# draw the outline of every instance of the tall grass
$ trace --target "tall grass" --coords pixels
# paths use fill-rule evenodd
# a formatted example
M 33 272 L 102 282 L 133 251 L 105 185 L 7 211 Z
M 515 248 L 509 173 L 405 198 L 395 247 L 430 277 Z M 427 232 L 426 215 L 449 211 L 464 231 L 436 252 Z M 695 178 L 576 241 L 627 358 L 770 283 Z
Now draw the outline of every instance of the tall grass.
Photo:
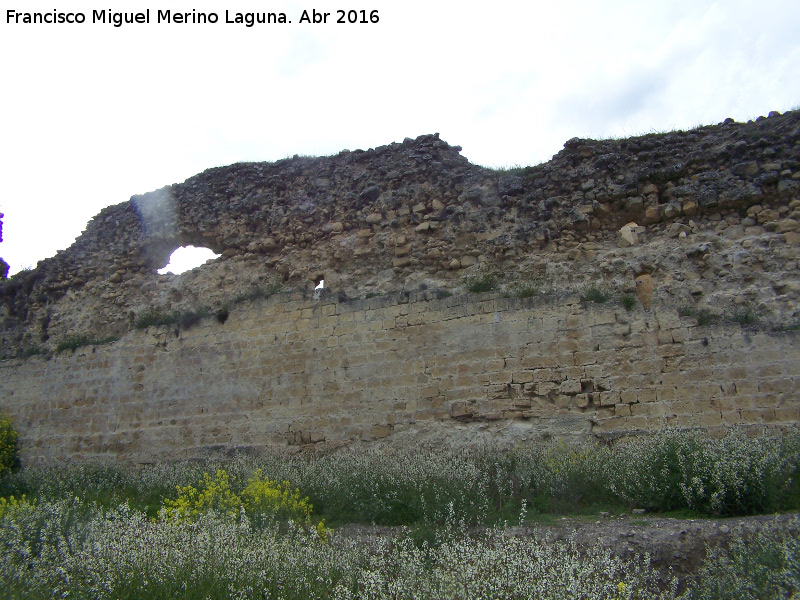
M 0 477 L 0 598 L 360 598 L 522 598 L 651 599 L 676 597 L 676 582 L 665 582 L 649 565 L 646 555 L 625 561 L 598 547 L 578 549 L 572 542 L 541 542 L 511 535 L 505 524 L 523 522 L 538 511 L 590 511 L 610 505 L 665 510 L 688 509 L 706 515 L 743 514 L 797 508 L 800 437 L 797 431 L 751 437 L 738 429 L 720 440 L 708 440 L 688 431 L 667 431 L 617 446 L 574 446 L 558 443 L 505 448 L 486 446 L 458 451 L 347 451 L 317 456 L 242 456 L 223 462 L 185 462 L 133 467 L 97 463 L 55 468 L 29 468 Z M 733 598 L 788 598 L 800 592 L 800 556 L 797 535 L 771 529 L 748 540 L 734 540 L 730 550 L 715 550 L 682 599 L 710 600 Z M 397 530 L 394 539 L 359 540 L 313 526 L 321 516 L 330 523 L 361 522 L 411 526 Z M 191 518 L 169 513 L 184 505 Z M 482 534 L 473 524 L 495 525 Z
M 315 512 L 331 524 L 359 522 L 383 525 L 412 525 L 422 522 L 443 524 L 451 513 L 469 525 L 491 525 L 516 518 L 524 505 L 529 515 L 540 513 L 573 513 L 642 508 L 656 512 L 688 510 L 711 516 L 760 514 L 800 508 L 800 432 L 796 430 L 750 437 L 745 430 L 735 429 L 721 439 L 707 439 L 692 431 L 667 430 L 617 445 L 573 445 L 556 442 L 505 447 L 488 445 L 451 451 L 412 449 L 377 450 L 351 449 L 329 454 L 241 456 L 223 461 L 166 463 L 135 468 L 103 463 L 24 469 L 0 479 L 0 496 L 21 495 L 48 501 L 71 496 L 110 507 L 125 501 L 154 517 L 165 498 L 175 498 L 177 487 L 191 486 L 218 469 L 225 469 L 233 493 L 240 495 L 257 469 L 272 481 L 288 481 L 310 500 Z

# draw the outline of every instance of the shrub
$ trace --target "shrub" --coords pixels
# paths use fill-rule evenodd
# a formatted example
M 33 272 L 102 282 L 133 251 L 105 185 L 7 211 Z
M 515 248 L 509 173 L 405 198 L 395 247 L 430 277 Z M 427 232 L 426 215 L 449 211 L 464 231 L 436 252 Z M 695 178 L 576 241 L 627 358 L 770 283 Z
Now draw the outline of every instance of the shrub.
M 464 283 L 468 291 L 472 293 L 483 293 L 492 291 L 497 288 L 499 281 L 498 275 L 492 271 L 478 271 L 478 272 L 464 277 Z
M 689 306 L 683 306 L 678 309 L 679 315 L 683 317 L 693 317 L 697 319 L 698 326 L 705 326 L 713 324 L 719 321 L 719 316 L 715 314 L 708 309 L 702 309 L 698 311 L 696 308 Z
M 22 350 L 21 355 L 24 358 L 28 358 L 34 356 L 46 355 L 47 352 L 46 349 L 36 345 L 32 345 L 27 347 Z
M 696 313 L 696 317 L 698 322 L 698 326 L 705 326 L 710 325 L 715 323 L 719 320 L 718 316 L 713 313 L 708 309 L 702 309 Z
M 525 298 L 534 297 L 542 293 L 542 283 L 541 279 L 535 277 L 531 277 L 525 280 L 517 282 L 512 286 L 512 290 L 513 295 L 519 298 Z
M 709 553 L 687 596 L 687 600 L 780 600 L 786 598 L 797 598 L 800 593 L 800 540 L 795 533 L 769 527 L 745 540 L 740 537 L 735 538 L 727 551 L 717 547 Z
M 747 325 L 755 323 L 757 320 L 757 316 L 755 311 L 750 307 L 745 307 L 736 311 L 731 315 L 731 319 L 736 322 L 742 325 Z
M 153 307 L 151 307 L 138 314 L 135 320 L 135 329 L 145 329 L 151 326 L 157 326 L 174 324 L 179 319 L 180 313 L 167 311 Z
M 620 300 L 625 309 L 629 312 L 633 310 L 637 300 L 636 295 L 627 293 L 621 296 Z
M 35 507 L 35 500 L 30 502 L 24 494 L 17 498 L 13 495 L 7 498 L 5 497 L 0 497 L 0 520 L 7 516 L 15 517 L 21 513 L 29 512 Z
M 65 350 L 69 350 L 73 352 L 78 348 L 93 345 L 101 345 L 111 343 L 119 339 L 115 337 L 110 337 L 99 339 L 86 334 L 71 334 L 62 338 L 56 345 L 56 352 L 60 352 Z
M 269 297 L 279 292 L 282 287 L 280 283 L 271 283 L 265 287 L 253 285 L 245 291 L 241 292 L 234 297 L 232 301 L 234 305 L 246 302 L 250 302 Z
M 743 429 L 735 429 L 725 437 L 717 440 L 703 439 L 699 433 L 680 430 L 665 430 L 649 438 L 632 441 L 619 449 L 615 469 L 609 473 L 610 488 L 624 499 L 644 508 L 658 511 L 691 510 L 711 515 L 741 515 L 773 512 L 793 503 L 793 480 L 797 477 L 800 464 L 800 436 L 795 432 L 782 435 L 763 435 L 757 438 L 748 437 Z
M 584 290 L 580 297 L 581 301 L 585 302 L 604 303 L 612 296 L 608 292 L 596 286 L 590 286 Z
M 17 469 L 20 463 L 17 445 L 18 437 L 18 432 L 14 429 L 12 419 L 6 416 L 0 416 L 0 477 Z
M 260 468 L 255 471 L 240 494 L 236 494 L 231 488 L 229 475 L 224 469 L 218 469 L 213 477 L 208 473 L 204 473 L 199 489 L 192 486 L 177 487 L 179 494 L 176 499 L 163 499 L 164 517 L 168 519 L 187 520 L 195 520 L 202 514 L 213 510 L 234 518 L 242 512 L 259 520 L 264 517 L 293 521 L 295 524 L 315 529 L 320 538 L 325 542 L 329 532 L 324 525 L 324 520 L 315 523 L 312 519 L 313 507 L 309 501 L 308 497 L 302 498 L 299 489 L 292 490 L 289 481 L 278 482 L 263 477 Z
M 242 504 L 241 499 L 231 491 L 229 477 L 226 471 L 219 469 L 213 478 L 208 473 L 204 473 L 200 490 L 191 485 L 177 488 L 179 495 L 176 499 L 164 499 L 165 516 L 170 519 L 189 520 L 195 519 L 201 514 L 212 510 L 235 517 L 239 512 Z

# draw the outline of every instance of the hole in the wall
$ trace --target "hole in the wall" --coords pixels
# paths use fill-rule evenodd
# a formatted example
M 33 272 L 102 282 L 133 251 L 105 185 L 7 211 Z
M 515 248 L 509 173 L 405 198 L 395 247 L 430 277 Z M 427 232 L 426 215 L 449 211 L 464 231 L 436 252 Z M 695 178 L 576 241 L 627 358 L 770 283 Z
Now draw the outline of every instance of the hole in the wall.
M 160 274 L 173 274 L 177 275 L 202 265 L 209 260 L 218 258 L 220 255 L 215 253 L 209 248 L 190 246 L 183 246 L 176 249 L 171 255 L 168 264 L 157 271 Z

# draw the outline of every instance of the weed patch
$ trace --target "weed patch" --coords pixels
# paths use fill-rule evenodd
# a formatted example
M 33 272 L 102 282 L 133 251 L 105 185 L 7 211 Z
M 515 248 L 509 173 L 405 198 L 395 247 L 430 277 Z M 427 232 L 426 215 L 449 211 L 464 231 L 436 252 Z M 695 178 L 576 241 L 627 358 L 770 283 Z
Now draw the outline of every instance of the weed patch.
M 610 299 L 611 294 L 602 288 L 595 286 L 590 286 L 583 291 L 580 296 L 581 301 L 585 302 L 604 303 Z
M 636 304 L 637 300 L 636 295 L 627 293 L 621 296 L 620 301 L 623 306 L 628 312 L 632 311 Z
M 68 350 L 72 352 L 81 347 L 101 345 L 116 342 L 119 338 L 115 337 L 108 337 L 100 339 L 94 337 L 87 334 L 72 334 L 64 337 L 56 344 L 56 353 Z
M 698 326 L 707 326 L 715 324 L 720 321 L 720 316 L 707 309 L 703 309 L 697 310 L 696 308 L 689 306 L 684 306 L 678 309 L 679 315 L 683 317 L 694 317 L 697 321 Z
M 499 286 L 500 278 L 496 272 L 489 270 L 482 270 L 472 274 L 468 275 L 463 278 L 464 285 L 469 292 L 474 293 L 484 293 L 496 290 Z
M 753 324 L 757 322 L 757 315 L 755 311 L 750 307 L 744 307 L 734 312 L 730 317 L 731 320 L 742 325 L 749 325 Z
M 135 320 L 135 329 L 142 330 L 154 326 L 170 325 L 176 323 L 180 314 L 176 312 L 151 307 L 138 314 Z

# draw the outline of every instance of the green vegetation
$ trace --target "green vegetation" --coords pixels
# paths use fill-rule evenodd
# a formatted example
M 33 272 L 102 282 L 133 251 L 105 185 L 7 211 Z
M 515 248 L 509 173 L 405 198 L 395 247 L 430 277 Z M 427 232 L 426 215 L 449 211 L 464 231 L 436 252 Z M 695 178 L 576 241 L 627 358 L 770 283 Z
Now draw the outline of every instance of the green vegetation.
M 525 166 L 517 164 L 512 166 L 504 166 L 491 169 L 501 176 L 519 176 L 527 174 L 529 170 L 533 169 L 533 166 Z
M 719 321 L 719 317 L 707 309 L 702 309 L 696 313 L 697 323 L 698 321 L 698 326 L 705 326 L 714 324 Z
M 40 346 L 36 345 L 32 345 L 27 347 L 20 353 L 23 358 L 27 358 L 33 356 L 46 355 L 48 351 L 44 348 Z
M 720 322 L 720 316 L 707 309 L 701 309 L 699 310 L 691 306 L 683 306 L 678 309 L 678 314 L 683 317 L 693 317 L 697 319 L 698 326 L 707 326 Z
M 509 289 L 512 295 L 518 298 L 528 298 L 538 296 L 543 294 L 543 286 L 542 279 L 536 276 L 528 275 L 514 282 Z
M 190 328 L 213 314 L 208 308 L 201 307 L 194 310 L 184 311 L 167 311 L 163 309 L 151 308 L 141 312 L 135 319 L 135 328 L 140 330 L 145 329 L 151 326 L 176 325 L 179 329 L 185 330 Z
M 101 345 L 111 343 L 120 339 L 116 337 L 108 337 L 100 339 L 94 337 L 87 334 L 70 334 L 60 339 L 56 346 L 56 353 L 66 350 L 73 352 L 80 347 Z M 32 348 L 30 354 L 26 352 L 26 356 L 43 353 L 40 351 L 34 351 Z
M 140 330 L 145 329 L 151 326 L 173 325 L 177 320 L 179 313 L 151 307 L 143 311 L 136 316 L 135 323 L 135 328 Z
M 278 283 L 272 283 L 266 286 L 262 286 L 252 285 L 249 289 L 238 294 L 233 298 L 232 303 L 234 305 L 246 302 L 252 302 L 261 299 L 267 298 L 279 292 L 282 286 Z
M 745 540 L 739 537 L 734 539 L 728 551 L 717 548 L 711 551 L 704 565 L 698 574 L 690 596 L 691 600 L 751 600 L 795 598 L 800 590 L 800 540 L 797 536 L 775 528 L 770 528 L 756 534 Z
M 636 305 L 637 299 L 634 294 L 626 293 L 621 296 L 620 300 L 626 311 L 631 312 Z
M 0 597 L 38 598 L 65 597 L 92 598 L 524 598 L 651 599 L 677 597 L 675 585 L 667 585 L 642 556 L 625 561 L 598 547 L 578 550 L 572 542 L 546 542 L 510 535 L 506 525 L 551 520 L 550 513 L 595 514 L 600 510 L 626 511 L 636 506 L 694 516 L 748 514 L 800 508 L 800 487 L 795 483 L 800 465 L 800 432 L 750 437 L 740 429 L 719 440 L 707 440 L 691 432 L 671 430 L 615 446 L 575 446 L 553 442 L 504 449 L 492 446 L 460 450 L 351 450 L 325 455 L 241 456 L 221 462 L 183 462 L 134 467 L 94 464 L 23 469 L 0 477 L 0 544 L 5 552 L 0 567 Z M 681 599 L 786 598 L 800 591 L 798 535 L 769 529 L 754 540 L 734 540 L 730 550 L 715 550 Z M 321 519 L 341 524 L 354 522 L 409 526 L 397 532 L 392 543 L 334 536 Z
M 679 315 L 683 317 L 693 317 L 697 319 L 698 326 L 706 326 L 724 322 L 738 323 L 742 325 L 752 325 L 758 323 L 758 317 L 756 311 L 751 307 L 747 306 L 741 307 L 732 313 L 725 315 L 715 313 L 710 310 L 705 308 L 699 310 L 691 306 L 683 306 L 678 309 Z
M 641 556 L 625 561 L 596 546 L 579 550 L 573 542 L 542 542 L 509 534 L 508 524 L 552 521 L 551 512 L 592 513 L 602 510 L 626 511 L 635 506 L 693 516 L 747 514 L 799 508 L 800 432 L 750 437 L 738 429 L 720 440 L 707 440 L 691 432 L 671 430 L 616 446 L 572 446 L 555 442 L 503 449 L 491 446 L 455 451 L 392 450 L 380 451 L 351 450 L 325 455 L 238 456 L 223 463 L 183 462 L 134 467 L 88 464 L 22 470 L 0 477 L 0 542 L 5 552 L 0 567 L 0 596 L 12 598 L 399 598 L 521 598 L 652 599 L 677 597 L 676 580 L 669 584 Z M 731 598 L 788 598 L 800 592 L 800 552 L 796 533 L 770 528 L 755 537 L 714 551 L 694 580 L 685 582 L 683 600 L 721 600 Z M 321 518 L 333 521 L 404 525 L 391 543 L 335 536 Z
M 0 478 L 7 473 L 15 471 L 19 466 L 19 459 L 17 446 L 18 434 L 10 417 L 0 415 Z
M 247 481 L 246 485 L 238 494 L 231 489 L 230 478 L 226 470 L 218 469 L 213 477 L 208 473 L 204 473 L 198 489 L 193 486 L 176 486 L 179 494 L 175 499 L 165 498 L 160 516 L 169 520 L 197 520 L 205 513 L 216 511 L 233 518 L 247 516 L 258 521 L 265 517 L 291 521 L 296 525 L 314 529 L 322 541 L 326 541 L 330 531 L 324 527 L 324 520 L 317 521 L 312 518 L 313 508 L 307 497 L 301 498 L 299 489 L 292 490 L 289 481 L 280 482 L 263 477 L 261 470 L 257 469 Z
M 743 307 L 734 312 L 731 316 L 732 320 L 743 325 L 748 325 L 753 324 L 757 322 L 757 316 L 755 310 L 751 307 Z
M 207 307 L 198 307 L 191 310 L 182 311 L 156 307 L 150 307 L 140 312 L 135 318 L 134 325 L 136 329 L 141 330 L 153 326 L 173 325 L 182 330 L 187 330 L 206 318 L 213 316 L 221 323 L 226 321 L 230 313 L 229 305 L 225 304 L 220 310 L 213 311 Z M 246 302 L 250 302 L 269 297 L 278 292 L 281 288 L 280 284 L 274 283 L 266 286 L 253 286 L 235 296 L 229 301 L 232 306 Z
M 495 271 L 482 269 L 463 277 L 464 284 L 467 290 L 472 293 L 483 293 L 493 291 L 498 288 L 500 281 L 500 276 Z
M 599 287 L 595 286 L 590 286 L 583 291 L 580 296 L 581 301 L 585 302 L 604 303 L 611 298 L 611 294 Z

